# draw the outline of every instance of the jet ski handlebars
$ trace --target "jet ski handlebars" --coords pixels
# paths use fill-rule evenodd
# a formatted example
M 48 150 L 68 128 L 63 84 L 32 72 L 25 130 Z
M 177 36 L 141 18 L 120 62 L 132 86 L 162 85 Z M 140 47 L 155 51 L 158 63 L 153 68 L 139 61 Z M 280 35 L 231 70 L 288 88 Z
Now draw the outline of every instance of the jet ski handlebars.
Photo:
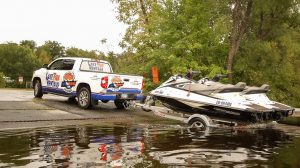
M 225 78 L 229 77 L 228 76 L 226 73 L 226 75 L 220 74 L 218 74 L 214 76 L 211 80 L 217 82 L 222 79 Z

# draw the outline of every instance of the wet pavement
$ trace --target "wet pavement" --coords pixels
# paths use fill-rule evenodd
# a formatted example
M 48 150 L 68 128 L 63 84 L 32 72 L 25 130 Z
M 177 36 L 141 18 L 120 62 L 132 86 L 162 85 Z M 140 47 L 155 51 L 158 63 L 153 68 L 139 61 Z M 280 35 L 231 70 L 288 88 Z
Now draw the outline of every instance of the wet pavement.
M 75 125 L 86 124 L 102 124 L 125 123 L 153 123 L 157 122 L 168 123 L 174 123 L 174 121 L 167 120 L 153 115 L 152 113 L 147 113 L 138 108 L 137 109 L 121 110 L 117 110 L 113 102 L 103 103 L 99 103 L 99 105 L 89 110 L 80 109 L 75 102 L 69 102 L 68 98 L 49 94 L 45 94 L 42 99 L 37 99 L 33 98 L 33 90 L 15 89 L 0 89 L 0 130 L 3 129 L 29 128 L 53 126 Z
M 67 98 L 51 95 L 44 95 L 43 99 L 34 99 L 32 90 L 0 89 L 0 167 L 237 167 L 300 167 L 300 127 L 277 124 L 271 129 L 231 129 L 227 128 L 209 129 L 203 132 L 196 132 L 177 122 L 158 117 L 139 109 L 123 110 L 116 110 L 113 103 L 102 103 L 90 110 L 82 110 L 73 102 L 68 102 Z

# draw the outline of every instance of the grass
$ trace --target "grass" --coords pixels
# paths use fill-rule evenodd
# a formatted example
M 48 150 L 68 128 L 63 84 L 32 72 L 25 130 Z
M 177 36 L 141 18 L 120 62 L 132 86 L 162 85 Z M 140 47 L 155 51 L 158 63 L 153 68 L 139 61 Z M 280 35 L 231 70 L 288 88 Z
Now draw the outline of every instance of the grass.
M 300 126 L 300 117 L 297 117 L 292 116 L 284 118 L 281 122 L 280 120 L 279 123 L 284 124 L 291 125 Z

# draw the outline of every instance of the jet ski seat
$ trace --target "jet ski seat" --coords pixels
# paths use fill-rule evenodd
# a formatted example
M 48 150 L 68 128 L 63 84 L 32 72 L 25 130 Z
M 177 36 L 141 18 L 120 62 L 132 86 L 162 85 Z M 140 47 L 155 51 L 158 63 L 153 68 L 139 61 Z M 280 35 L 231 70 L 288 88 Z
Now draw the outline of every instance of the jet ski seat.
M 246 87 L 246 83 L 244 82 L 238 82 L 238 83 L 234 85 L 241 88 L 245 88 Z
M 244 86 L 241 81 L 238 85 L 224 84 L 217 82 L 209 81 L 209 83 L 201 84 L 203 83 L 198 83 L 186 84 L 184 87 L 185 90 L 190 90 L 191 92 L 195 92 L 199 94 L 202 94 L 209 95 L 213 93 L 222 93 L 235 92 L 239 92 L 243 91 L 244 87 Z
M 245 94 L 252 94 L 261 93 L 265 93 L 269 91 L 270 90 L 270 86 L 266 84 L 263 84 L 263 85 L 259 87 L 255 87 L 251 86 L 250 88 L 250 86 L 246 86 L 244 91 L 242 92 Z

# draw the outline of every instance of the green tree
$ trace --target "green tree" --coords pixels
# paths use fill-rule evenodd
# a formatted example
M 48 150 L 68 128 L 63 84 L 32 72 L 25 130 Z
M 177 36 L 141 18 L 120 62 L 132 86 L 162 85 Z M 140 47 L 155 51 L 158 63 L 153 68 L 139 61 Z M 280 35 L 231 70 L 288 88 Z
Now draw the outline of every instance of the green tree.
M 98 59 L 103 59 L 105 58 L 105 54 L 103 52 L 99 52 L 94 50 L 90 51 L 77 48 L 73 47 L 66 49 L 66 56 L 80 57 L 84 57 Z
M 238 0 L 234 0 L 233 4 L 231 4 L 232 8 L 232 22 L 233 22 L 230 35 L 230 41 L 228 57 L 227 65 L 227 69 L 229 77 L 229 79 L 232 83 L 232 77 L 233 79 L 232 73 L 234 58 L 239 50 L 240 44 L 247 29 L 250 21 L 251 11 L 252 13 L 253 0 L 243 0 L 245 1 Z
M 43 64 L 49 64 L 52 60 L 52 58 L 50 54 L 46 51 L 42 49 L 38 49 L 35 53 L 37 56 L 39 61 Z
M 4 73 L 0 72 L 0 88 L 4 88 L 5 86 L 5 82 L 4 75 L 5 77 Z
M 37 48 L 37 55 L 39 56 L 41 53 L 46 52 L 47 52 L 47 56 L 48 55 L 50 60 L 54 60 L 57 57 L 65 56 L 65 47 L 61 45 L 62 44 L 56 41 L 46 41 L 43 45 Z
M 267 83 L 271 85 L 270 97 L 281 102 L 288 103 L 295 106 L 300 106 L 300 97 L 299 99 L 300 91 L 300 65 L 300 46 L 299 11 L 297 11 L 297 5 L 296 1 L 291 0 L 289 1 L 265 1 L 261 3 L 255 0 L 253 14 L 251 21 L 251 32 L 248 32 L 244 41 L 241 46 L 241 50 L 234 69 L 237 75 L 235 81 L 241 80 L 245 81 L 250 85 L 260 85 L 264 83 Z
M 134 72 L 139 73 L 150 72 L 152 66 L 158 66 L 161 77 L 164 79 L 175 73 L 185 73 L 188 66 L 192 66 L 195 70 L 200 69 L 208 71 L 213 69 L 216 73 L 215 67 L 220 70 L 225 66 L 225 61 L 227 54 L 226 46 L 227 48 L 228 24 L 229 17 L 223 15 L 228 12 L 226 6 L 215 1 L 199 1 L 191 0 L 173 1 L 169 0 L 165 1 L 133 1 L 117 1 L 118 4 L 119 20 L 129 25 L 121 45 L 127 49 L 127 54 L 132 53 L 131 60 L 140 66 L 133 68 Z
M 286 102 L 292 105 L 300 106 L 300 91 L 299 87 L 300 79 L 300 49 L 299 45 L 300 33 L 299 0 L 267 0 L 263 1 L 255 0 L 248 0 L 244 1 L 234 0 L 219 1 L 211 0 L 206 1 L 190 0 L 132 0 L 128 1 L 114 0 L 118 7 L 118 19 L 129 26 L 120 45 L 126 50 L 118 57 L 118 70 L 131 73 L 145 74 L 150 77 L 151 67 L 158 66 L 162 81 L 175 73 L 184 73 L 188 66 L 201 71 L 203 75 L 211 76 L 218 73 L 228 72 L 231 78 L 234 72 L 232 82 L 245 81 L 250 85 L 260 85 L 264 83 L 270 84 L 272 91 L 269 96 L 276 100 Z
M 18 45 L 18 44 L 13 43 L 10 43 L 6 44 L 0 44 L 0 72 L 2 72 L 7 76 L 11 77 L 11 78 L 16 80 L 19 76 L 23 76 L 25 81 L 26 80 L 30 80 L 33 72 L 40 64 L 36 56 L 30 48 Z
M 118 60 L 117 62 L 118 57 L 114 52 L 110 52 L 106 55 L 108 56 L 104 59 L 107 60 L 109 62 L 110 62 L 111 65 L 114 71 L 116 68 L 117 66 L 118 68 Z
M 33 51 L 35 51 L 37 46 L 36 42 L 32 40 L 22 40 L 20 43 L 21 46 L 28 47 Z

